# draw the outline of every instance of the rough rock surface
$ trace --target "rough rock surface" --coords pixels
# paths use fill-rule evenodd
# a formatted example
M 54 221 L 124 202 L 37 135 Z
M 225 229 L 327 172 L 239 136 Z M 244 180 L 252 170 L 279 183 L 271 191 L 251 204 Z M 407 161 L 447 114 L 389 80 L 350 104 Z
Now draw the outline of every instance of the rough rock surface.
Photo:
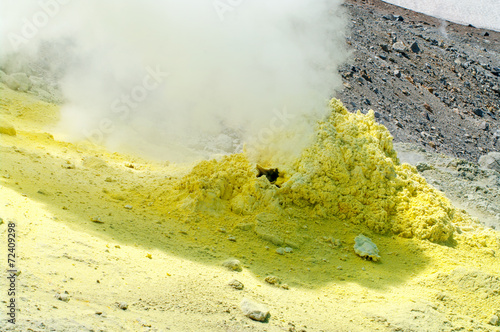
M 357 255 L 363 258 L 368 260 L 379 261 L 380 259 L 379 250 L 375 244 L 373 243 L 371 239 L 361 234 L 355 238 L 354 250 Z
M 497 171 L 500 172 L 500 153 L 498 152 L 491 152 L 486 155 L 480 157 L 478 162 L 481 167 L 488 169 L 492 169 Z
M 416 142 L 421 146 L 470 161 L 476 162 L 481 155 L 500 149 L 500 135 L 494 135 L 500 127 L 500 77 L 500 32 L 483 30 L 451 23 L 423 15 L 376 0 L 348 0 L 345 5 L 351 17 L 347 42 L 353 53 L 351 60 L 340 69 L 344 82 L 344 89 L 338 96 L 350 110 L 360 109 L 363 113 L 373 108 L 378 121 L 387 127 L 397 142 Z M 404 51 L 402 45 L 411 45 Z
M 254 320 L 259 321 L 264 321 L 268 318 L 269 314 L 269 309 L 264 305 L 253 301 L 246 298 L 244 298 L 241 303 L 241 309 L 244 315 Z
M 437 153 L 431 147 L 424 148 L 415 144 L 405 143 L 398 143 L 394 146 L 401 161 L 415 165 L 420 174 L 434 187 L 445 193 L 447 198 L 451 200 L 455 206 L 462 208 L 475 217 L 483 224 L 493 228 L 500 229 L 500 173 L 494 170 L 480 168 L 477 164 L 461 159 L 451 157 L 444 154 Z

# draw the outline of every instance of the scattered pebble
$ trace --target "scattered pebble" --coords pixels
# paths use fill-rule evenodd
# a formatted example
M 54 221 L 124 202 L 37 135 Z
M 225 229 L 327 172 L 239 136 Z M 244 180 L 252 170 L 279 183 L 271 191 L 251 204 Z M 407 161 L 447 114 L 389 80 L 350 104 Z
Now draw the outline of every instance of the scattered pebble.
M 228 238 L 229 241 L 236 242 L 236 237 L 232 235 L 229 235 Z
M 410 50 L 411 49 L 413 53 L 417 53 L 421 52 L 421 50 L 417 42 L 415 42 L 410 46 Z
M 492 316 L 489 321 L 489 324 L 494 326 L 498 326 L 500 322 L 500 320 L 499 316 L 495 315 L 492 315 Z
M 293 251 L 294 250 L 290 247 L 285 247 L 284 250 L 286 253 L 292 253 Z
M 235 279 L 233 279 L 227 284 L 230 286 L 235 289 L 240 290 L 242 290 L 244 288 L 244 284 L 241 282 Z
M 69 294 L 66 292 L 65 292 L 61 294 L 56 294 L 55 298 L 56 297 L 59 300 L 65 302 L 69 302 L 70 298 Z
M 361 234 L 355 238 L 354 250 L 357 255 L 363 258 L 368 260 L 379 261 L 381 257 L 379 255 L 379 250 L 375 244 L 373 243 L 371 239 Z
M 128 308 L 128 304 L 125 302 L 119 302 L 118 304 L 118 308 L 123 310 L 127 310 Z
M 242 270 L 242 266 L 240 261 L 236 259 L 228 259 L 222 263 L 222 267 L 223 266 L 233 271 L 241 272 Z
M 125 205 L 124 208 L 128 209 L 132 209 L 132 205 Z
M 253 320 L 260 321 L 264 321 L 270 316 L 269 309 L 264 305 L 245 298 L 244 297 L 240 305 L 242 311 L 245 316 L 248 317 Z
M 268 276 L 263 280 L 266 282 L 272 285 L 278 285 L 280 282 L 279 278 L 275 276 Z
M 96 216 L 93 217 L 92 216 L 90 220 L 95 223 L 104 223 L 101 219 L 100 217 Z
M 406 46 L 403 42 L 399 41 L 392 45 L 392 49 L 395 51 L 400 52 L 402 53 L 407 51 L 407 47 Z
M 285 253 L 285 249 L 281 247 L 280 247 L 276 249 L 276 253 L 282 255 L 286 254 Z

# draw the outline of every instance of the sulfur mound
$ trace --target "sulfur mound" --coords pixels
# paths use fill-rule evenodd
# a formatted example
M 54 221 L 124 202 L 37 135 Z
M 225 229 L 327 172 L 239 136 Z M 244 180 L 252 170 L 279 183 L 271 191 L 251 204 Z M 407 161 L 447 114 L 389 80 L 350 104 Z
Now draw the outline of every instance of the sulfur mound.
M 280 187 L 272 186 L 265 177 L 259 177 L 255 166 L 250 163 L 244 154 L 237 154 L 224 157 L 221 161 L 201 161 L 188 175 L 181 179 L 177 188 L 181 191 L 178 196 L 185 196 L 183 204 L 197 212 L 232 213 L 239 215 L 260 215 L 264 212 L 268 214 L 270 222 L 260 222 L 271 230 L 275 224 L 286 218 L 317 219 L 356 224 L 361 224 L 378 233 L 395 233 L 405 237 L 413 237 L 438 242 L 447 241 L 454 232 L 453 221 L 457 212 L 442 194 L 427 184 L 412 165 L 400 164 L 392 144 L 392 137 L 387 129 L 376 122 L 372 111 L 365 115 L 360 113 L 349 113 L 339 100 L 331 99 L 331 115 L 318 123 L 312 144 L 304 150 L 292 165 L 280 165 Z
M 373 110 L 366 115 L 359 113 L 349 113 L 339 100 L 332 99 L 330 105 L 332 112 L 326 120 L 319 123 L 314 144 L 306 149 L 294 164 L 291 177 L 283 186 L 284 202 L 312 208 L 316 215 L 327 218 L 332 216 L 358 224 L 362 223 L 372 230 L 381 233 L 392 231 L 406 237 L 414 237 L 439 242 L 448 240 L 453 233 L 454 228 L 451 223 L 455 211 L 448 200 L 432 187 L 419 175 L 414 167 L 406 164 L 401 165 L 393 148 L 392 137 L 385 127 L 375 122 Z

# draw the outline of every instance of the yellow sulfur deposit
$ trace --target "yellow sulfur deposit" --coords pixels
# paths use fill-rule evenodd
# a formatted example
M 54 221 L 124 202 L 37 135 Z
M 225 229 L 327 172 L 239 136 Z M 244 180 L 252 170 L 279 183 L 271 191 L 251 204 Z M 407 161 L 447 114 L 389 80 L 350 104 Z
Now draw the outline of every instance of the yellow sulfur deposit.
M 183 206 L 190 206 L 196 212 L 229 213 L 240 215 L 267 213 L 272 215 L 271 219 L 298 218 L 317 219 L 366 225 L 370 229 L 379 233 L 393 232 L 405 237 L 413 237 L 438 242 L 448 241 L 455 230 L 452 224 L 456 211 L 444 196 L 426 183 L 413 166 L 400 164 L 392 145 L 392 137 L 385 127 L 376 123 L 372 110 L 366 115 L 349 113 L 337 99 L 330 101 L 331 115 L 325 120 L 318 123 L 315 140 L 293 164 L 282 166 L 284 175 L 279 179 L 280 187 L 272 185 L 263 177 L 256 178 L 256 171 L 243 154 L 237 154 L 224 157 L 221 161 L 203 161 L 196 165 L 190 174 L 181 179 L 177 187 L 179 191 L 184 191 Z
M 126 298 L 132 303 L 139 298 L 163 304 L 167 297 L 174 304 L 195 301 L 204 318 L 215 307 L 225 308 L 239 303 L 241 293 L 254 294 L 273 307 L 273 316 L 290 321 L 301 315 L 304 323 L 312 326 L 322 319 L 328 320 L 312 331 L 329 330 L 331 313 L 347 309 L 346 322 L 356 316 L 373 323 L 373 317 L 387 317 L 388 322 L 401 317 L 413 323 L 415 312 L 427 312 L 432 305 L 429 317 L 443 315 L 456 326 L 478 331 L 477 322 L 485 326 L 497 309 L 500 242 L 498 232 L 484 228 L 464 211 L 454 208 L 443 195 L 426 183 L 413 166 L 399 163 L 388 129 L 375 122 L 373 114 L 349 113 L 338 100 L 331 100 L 329 116 L 318 123 L 309 144 L 295 159 L 289 158 L 279 164 L 270 164 L 266 158 L 252 160 L 247 153 L 228 155 L 216 160 L 204 160 L 191 164 L 157 162 L 126 154 L 110 152 L 103 147 L 88 143 L 72 144 L 47 131 L 59 118 L 58 106 L 38 100 L 32 96 L 7 89 L 0 84 L 0 111 L 6 128 L 12 126 L 17 134 L 0 133 L 0 199 L 6 202 L 1 218 L 18 220 L 21 261 L 25 285 L 42 285 L 22 290 L 50 308 L 54 297 L 44 300 L 57 287 L 62 291 L 71 285 L 70 294 L 82 294 L 82 302 L 75 296 L 67 308 L 50 312 L 55 317 L 66 317 L 68 312 L 78 312 L 77 305 L 94 305 L 95 311 L 110 305 L 109 299 Z M 379 251 L 376 261 L 366 261 L 354 252 L 355 239 L 361 235 L 370 239 Z M 265 176 L 258 177 L 257 162 L 264 168 L 278 168 L 279 176 L 273 185 Z M 175 321 L 170 310 L 148 310 L 158 320 Z M 237 291 L 224 285 L 235 277 L 245 287 Z M 237 263 L 237 269 L 228 269 L 225 262 Z M 72 282 L 61 281 L 69 276 L 75 278 Z M 214 302 L 226 298 L 224 306 Z M 266 280 L 280 280 L 271 286 Z M 273 318 L 271 324 L 282 320 Z

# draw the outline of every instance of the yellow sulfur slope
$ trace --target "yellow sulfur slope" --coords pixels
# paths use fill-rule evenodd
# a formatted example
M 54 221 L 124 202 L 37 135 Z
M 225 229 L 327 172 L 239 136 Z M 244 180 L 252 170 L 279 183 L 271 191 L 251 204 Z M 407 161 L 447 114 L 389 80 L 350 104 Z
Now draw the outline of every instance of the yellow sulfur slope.
M 20 237 L 19 248 L 38 248 L 37 240 L 29 237 L 27 233 L 44 234 L 45 250 L 35 253 L 23 252 L 23 274 L 33 273 L 33 280 L 51 280 L 62 289 L 68 285 L 36 263 L 44 259 L 60 266 L 58 273 L 82 279 L 87 274 L 94 276 L 71 292 L 80 292 L 85 306 L 122 297 L 149 299 L 151 303 L 159 303 L 168 295 L 157 295 L 167 284 L 177 303 L 204 303 L 216 309 L 215 299 L 236 298 L 225 304 L 229 307 L 239 304 L 239 295 L 221 286 L 213 286 L 204 300 L 192 301 L 207 288 L 197 284 L 197 292 L 189 293 L 183 287 L 183 276 L 207 275 L 206 280 L 216 280 L 222 260 L 233 257 L 242 261 L 243 273 L 230 276 L 245 282 L 244 293 L 272 306 L 273 317 L 269 326 L 296 319 L 314 331 L 331 330 L 328 316 L 338 311 L 348 324 L 370 330 L 383 324 L 365 317 L 381 317 L 396 326 L 423 307 L 441 315 L 456 329 L 488 330 L 487 320 L 498 310 L 500 270 L 498 232 L 484 229 L 461 210 L 455 209 L 443 195 L 427 184 L 411 165 L 399 164 L 389 131 L 374 121 L 373 114 L 348 113 L 338 100 L 331 100 L 331 116 L 318 124 L 313 142 L 291 165 L 273 165 L 280 169 L 279 188 L 264 177 L 257 178 L 256 166 L 243 153 L 187 165 L 149 161 L 136 156 L 114 153 L 87 143 L 76 145 L 56 140 L 46 132 L 46 126 L 56 124 L 58 117 L 58 106 L 41 102 L 28 95 L 5 89 L 0 91 L 2 118 L 16 127 L 17 136 L 0 135 L 2 200 L 12 202 L 8 208 L 18 214 L 18 220 L 29 219 L 18 228 L 27 234 Z M 381 262 L 368 262 L 354 254 L 354 238 L 361 233 L 370 237 L 380 250 Z M 73 234 L 85 233 L 85 237 L 58 239 L 42 230 L 49 217 L 52 230 L 63 224 Z M 56 312 L 39 311 L 46 316 L 67 315 L 79 301 L 72 300 Z M 154 319 L 173 321 L 172 311 L 147 311 Z M 274 275 L 291 290 L 265 284 L 264 277 Z M 38 290 L 52 299 L 53 285 L 43 283 Z M 132 258 L 122 255 L 118 261 L 108 255 L 120 250 L 134 253 Z M 139 270 L 154 279 L 132 281 Z M 56 250 L 78 257 L 78 261 L 52 254 Z M 106 288 L 107 278 L 113 278 L 121 288 Z M 31 208 L 29 216 L 37 216 L 36 223 L 25 216 L 27 203 Z M 161 256 L 165 261 L 177 263 L 161 264 L 155 259 Z M 99 278 L 102 288 L 97 288 L 95 278 Z M 94 254 L 86 258 L 86 250 Z M 288 247 L 287 252 L 277 251 Z

